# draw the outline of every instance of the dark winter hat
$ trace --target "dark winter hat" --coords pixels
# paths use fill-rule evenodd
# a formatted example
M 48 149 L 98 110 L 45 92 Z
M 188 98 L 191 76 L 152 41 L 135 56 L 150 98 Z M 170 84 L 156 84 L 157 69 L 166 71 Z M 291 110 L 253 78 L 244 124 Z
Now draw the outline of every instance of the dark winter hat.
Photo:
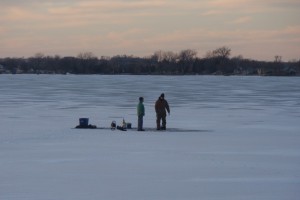
M 164 94 L 163 92 L 160 96 L 160 97 L 164 98 Z
M 139 101 L 143 101 L 145 99 L 143 97 L 139 97 Z

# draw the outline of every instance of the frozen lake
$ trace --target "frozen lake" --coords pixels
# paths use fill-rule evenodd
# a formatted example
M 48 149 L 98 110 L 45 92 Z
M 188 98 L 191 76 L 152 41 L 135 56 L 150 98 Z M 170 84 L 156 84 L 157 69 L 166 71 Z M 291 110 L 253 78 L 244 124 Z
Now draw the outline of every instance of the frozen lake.
M 300 77 L 186 76 L 148 76 L 70 75 L 0 75 L 0 199 L 11 200 L 56 200 L 137 199 L 165 200 L 172 199 L 238 200 L 242 199 L 271 200 L 299 200 L 300 193 Z M 132 130 L 125 132 L 102 129 L 89 130 L 73 129 L 78 123 L 79 118 L 88 116 L 90 124 L 108 128 L 113 119 L 120 125 L 123 118 L 135 127 L 137 122 L 136 111 L 139 96 L 144 96 L 146 113 L 144 119 L 145 133 Z M 151 131 L 155 126 L 154 103 L 163 91 L 171 107 L 171 115 L 167 117 L 167 128 L 184 130 L 175 132 L 169 131 L 165 132 Z

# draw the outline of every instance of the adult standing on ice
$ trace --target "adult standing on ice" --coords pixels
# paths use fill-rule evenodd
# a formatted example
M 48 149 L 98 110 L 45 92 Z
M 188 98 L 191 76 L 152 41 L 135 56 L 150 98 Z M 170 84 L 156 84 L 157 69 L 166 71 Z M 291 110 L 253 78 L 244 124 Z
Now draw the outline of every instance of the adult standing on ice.
M 164 93 L 162 93 L 158 99 L 155 104 L 156 118 L 157 116 L 156 122 L 157 126 L 157 130 L 166 130 L 166 113 L 167 111 L 170 116 L 170 110 L 169 105 L 167 101 L 164 97 L 165 97 Z M 162 127 L 161 124 L 161 120 L 162 122 Z
M 143 97 L 139 97 L 139 102 L 137 106 L 138 123 L 138 131 L 144 131 L 143 126 L 143 117 L 145 114 L 145 109 L 143 104 L 144 100 L 144 98 Z

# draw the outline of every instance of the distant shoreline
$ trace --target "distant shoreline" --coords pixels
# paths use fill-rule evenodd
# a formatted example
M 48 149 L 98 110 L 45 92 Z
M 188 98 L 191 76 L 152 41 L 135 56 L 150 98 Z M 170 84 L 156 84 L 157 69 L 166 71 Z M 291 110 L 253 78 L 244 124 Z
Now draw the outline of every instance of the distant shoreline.
M 232 75 L 253 76 L 300 76 L 300 61 L 283 62 L 280 60 L 276 60 L 272 62 L 259 61 L 244 59 L 241 57 L 236 57 L 230 58 L 227 56 L 212 56 L 204 58 L 200 58 L 192 56 L 183 56 L 172 59 L 172 57 L 160 58 L 155 56 L 144 58 L 129 56 L 116 56 L 111 58 L 103 57 L 99 58 L 91 56 L 71 57 L 61 57 L 57 56 L 53 57 L 49 56 L 37 55 L 38 56 L 27 58 L 0 58 L 0 74 L 83 74 L 132 75 L 217 75 L 228 76 Z

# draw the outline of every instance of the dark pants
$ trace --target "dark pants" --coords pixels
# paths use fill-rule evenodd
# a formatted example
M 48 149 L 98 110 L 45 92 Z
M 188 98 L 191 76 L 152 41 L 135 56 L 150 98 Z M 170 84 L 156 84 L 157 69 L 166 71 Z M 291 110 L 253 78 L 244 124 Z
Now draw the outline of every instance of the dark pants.
M 162 114 L 161 116 L 161 114 L 157 114 L 157 118 L 156 122 L 157 126 L 157 129 L 166 129 L 166 114 Z M 161 120 L 162 122 L 162 127 L 160 124 Z
M 143 116 L 138 116 L 138 130 L 142 130 L 143 128 Z

